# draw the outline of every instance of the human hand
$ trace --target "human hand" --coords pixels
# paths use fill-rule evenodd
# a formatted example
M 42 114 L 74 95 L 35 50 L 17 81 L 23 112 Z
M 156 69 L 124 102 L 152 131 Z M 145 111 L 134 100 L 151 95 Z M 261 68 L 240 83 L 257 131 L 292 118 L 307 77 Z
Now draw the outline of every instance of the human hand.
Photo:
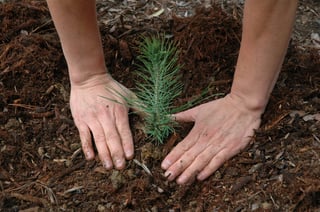
M 214 172 L 225 162 L 237 154 L 247 146 L 256 129 L 260 126 L 261 119 L 260 117 L 263 111 L 253 111 L 246 108 L 240 98 L 230 94 L 225 97 L 196 107 L 191 109 L 174 115 L 177 121 L 191 122 L 195 122 L 193 128 L 185 139 L 178 144 L 168 155 L 160 165 L 165 171 L 165 175 L 170 182 L 177 178 L 176 183 L 181 184 L 192 183 L 195 179 L 204 180 Z
M 109 170 L 115 166 L 116 169 L 123 169 L 125 166 L 125 159 L 129 159 L 133 158 L 134 152 L 133 142 L 128 119 L 128 110 L 122 98 L 111 91 L 115 90 L 126 96 L 133 94 L 126 88 L 117 82 L 107 74 L 92 76 L 88 81 L 75 85 L 71 85 L 70 105 L 72 114 L 80 135 L 83 150 L 87 160 L 93 159 L 95 156 L 92 143 L 91 134 L 92 133 L 99 157 L 102 162 L 104 167 Z M 116 101 L 108 100 L 102 97 L 105 97 Z M 124 104 L 120 104 L 114 101 L 120 102 Z

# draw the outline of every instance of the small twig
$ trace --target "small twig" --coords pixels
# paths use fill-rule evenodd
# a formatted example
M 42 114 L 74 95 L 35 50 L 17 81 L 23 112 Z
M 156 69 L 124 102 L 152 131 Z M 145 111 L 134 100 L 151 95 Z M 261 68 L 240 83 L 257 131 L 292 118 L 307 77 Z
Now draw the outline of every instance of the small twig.
M 23 194 L 12 192 L 11 193 L 7 193 L 4 195 L 11 197 L 12 197 L 25 201 L 32 202 L 38 204 L 42 204 L 44 206 L 48 206 L 49 204 L 50 203 L 46 200 L 42 198 L 32 196 L 27 194 Z
M 52 189 L 46 185 L 39 181 L 35 182 L 28 182 L 24 184 L 23 185 L 16 188 L 10 188 L 3 191 L 2 194 L 10 194 L 14 193 L 15 194 L 20 194 L 13 191 L 23 192 L 22 191 L 30 190 L 31 187 L 35 185 L 37 186 L 37 185 L 44 188 L 46 191 L 51 202 L 52 203 L 58 203 L 58 200 L 55 195 Z M 19 197 L 14 196 L 17 198 Z M 24 196 L 26 196 L 25 194 Z
M 37 27 L 33 30 L 29 33 L 31 34 L 37 31 L 43 27 L 51 23 L 53 21 L 51 19 L 49 20 Z
M 311 11 L 318 19 L 320 16 L 320 14 L 313 9 L 308 6 L 306 6 L 309 11 Z
M 4 177 L 8 179 L 16 186 L 20 186 L 10 174 L 8 171 L 1 167 L 0 168 L 0 174 L 4 176 Z
M 39 109 L 39 112 L 42 108 L 42 107 L 30 105 L 22 104 L 18 103 L 14 103 L 12 104 L 8 104 L 8 105 L 16 107 L 19 107 L 31 110 L 38 111 Z
M 57 205 L 58 201 L 58 200 L 52 189 L 45 185 L 41 182 L 36 182 L 36 185 L 39 185 L 45 189 L 49 197 L 50 201 L 52 204 L 56 203 Z
M 253 180 L 252 177 L 253 176 L 243 176 L 245 177 L 241 177 L 236 184 L 233 185 L 230 192 L 232 193 L 232 194 L 236 192 L 242 188 L 247 184 Z
M 320 139 L 314 134 L 312 134 L 315 140 L 319 143 L 320 143 Z
M 142 163 L 141 164 L 138 160 L 134 159 L 133 158 L 134 163 L 135 163 L 139 166 L 145 171 L 146 171 L 147 174 L 151 176 L 152 176 L 152 174 L 150 170 L 149 170 L 147 166 Z
M 54 182 L 67 175 L 78 169 L 84 165 L 85 165 L 86 161 L 84 160 L 75 165 L 71 167 L 64 170 L 52 178 L 50 179 L 48 183 L 49 187 L 51 187 Z
M 210 86 L 214 86 L 227 84 L 232 82 L 232 79 L 228 79 L 224 80 L 221 80 L 210 82 Z
M 63 195 L 65 195 L 69 193 L 74 193 L 72 192 L 78 191 L 84 188 L 83 186 L 77 186 L 75 187 L 74 187 L 63 192 Z
M 246 201 L 250 200 L 255 197 L 259 194 L 263 192 L 261 191 L 259 191 L 255 193 L 248 197 L 244 198 L 241 199 L 236 201 L 236 204 L 239 204 Z
M 56 144 L 55 142 L 55 146 L 59 148 L 61 150 L 65 152 L 70 153 L 72 152 L 68 147 L 64 146 L 64 145 L 57 142 Z
M 37 113 L 22 113 L 25 115 L 29 116 L 33 118 L 47 118 L 53 116 L 54 116 L 55 112 L 56 111 L 47 111 L 49 112 Z
M 71 157 L 71 161 L 73 161 L 77 156 L 78 155 L 81 153 L 82 148 L 79 148 L 75 151 L 74 151 Z
M 276 203 L 274 199 L 270 193 L 270 198 L 272 201 L 276 209 L 279 209 L 279 205 L 277 204 Z
M 17 113 L 16 115 L 19 116 L 26 116 L 34 118 L 45 118 L 53 116 L 55 113 L 55 111 L 49 111 L 45 112 L 45 108 L 44 107 L 29 105 L 17 103 L 12 103 L 14 104 L 7 104 L 16 108 L 18 107 L 22 108 L 33 111 L 31 112 L 26 112 L 22 111 Z
M 276 125 L 289 114 L 289 112 L 285 112 L 285 113 L 281 115 L 271 123 L 263 128 L 265 129 L 263 130 L 269 130 L 271 129 Z
M 8 67 L 6 68 L 2 71 L 0 72 L 0 76 L 5 74 L 11 71 L 13 69 L 11 69 Z

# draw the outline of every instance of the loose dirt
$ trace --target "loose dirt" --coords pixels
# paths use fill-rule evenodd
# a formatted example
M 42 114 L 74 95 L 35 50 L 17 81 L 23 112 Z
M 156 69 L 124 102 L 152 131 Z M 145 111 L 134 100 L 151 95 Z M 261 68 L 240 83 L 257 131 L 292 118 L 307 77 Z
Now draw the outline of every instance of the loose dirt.
M 298 39 L 292 40 L 280 75 L 263 118 L 262 126 L 247 149 L 226 163 L 207 180 L 203 182 L 196 182 L 188 186 L 179 186 L 174 182 L 167 182 L 160 167 L 161 161 L 177 142 L 186 136 L 192 125 L 183 125 L 162 145 L 156 145 L 146 139 L 139 127 L 140 118 L 130 114 L 130 121 L 135 142 L 135 158 L 127 163 L 127 167 L 122 171 L 106 171 L 97 159 L 93 161 L 85 161 L 82 151 L 77 130 L 74 125 L 69 107 L 69 92 L 70 88 L 67 67 L 61 50 L 60 43 L 44 1 L 12 1 L 0 3 L 0 179 L 0 211 L 205 211 L 320 211 L 320 58 L 317 50 L 313 48 L 314 41 L 310 40 L 303 46 Z M 241 5 L 230 6 L 222 11 L 221 4 L 195 10 L 186 10 L 183 6 L 193 7 L 201 5 L 193 3 L 184 5 L 176 3 L 175 7 L 169 2 L 161 14 L 154 14 L 162 7 L 156 1 L 144 2 L 127 1 L 128 7 L 116 6 L 114 1 L 99 1 L 98 8 L 101 32 L 108 69 L 116 79 L 131 89 L 135 88 L 135 64 L 138 53 L 137 46 L 142 35 L 151 35 L 157 33 L 163 33 L 178 43 L 182 68 L 184 92 L 174 104 L 181 104 L 200 94 L 203 89 L 209 88 L 209 93 L 229 93 L 241 37 Z M 294 38 L 302 38 L 296 32 Z

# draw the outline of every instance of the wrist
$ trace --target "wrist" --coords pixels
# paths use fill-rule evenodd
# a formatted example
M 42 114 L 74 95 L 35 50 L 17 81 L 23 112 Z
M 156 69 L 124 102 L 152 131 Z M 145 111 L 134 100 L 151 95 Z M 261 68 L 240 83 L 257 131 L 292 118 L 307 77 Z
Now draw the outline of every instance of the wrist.
M 81 61 L 79 61 L 75 63 L 69 63 L 68 65 L 70 81 L 71 85 L 80 85 L 86 84 L 91 81 L 96 81 L 103 78 L 111 78 L 111 76 L 109 75 L 103 59 L 99 59 L 91 58 L 87 57 Z
M 67 62 L 69 73 L 70 80 L 71 84 L 82 84 L 89 80 L 98 76 L 105 75 L 107 72 L 104 56 L 102 49 L 98 44 L 93 43 L 91 47 L 84 47 L 76 51 L 73 49 L 68 51 L 64 48 L 64 54 Z
M 109 73 L 104 69 L 101 69 L 101 71 L 94 70 L 93 72 L 89 72 L 86 74 L 82 74 L 71 76 L 71 73 L 70 76 L 70 83 L 71 87 L 83 87 L 95 85 L 99 85 L 103 84 L 106 85 L 113 79 Z
M 268 102 L 268 98 L 261 98 L 244 94 L 240 92 L 235 91 L 231 91 L 228 95 L 228 99 L 229 97 L 233 103 L 234 102 L 238 108 L 239 107 L 241 106 L 242 109 L 251 112 L 253 112 L 260 116 L 264 113 L 266 106 Z

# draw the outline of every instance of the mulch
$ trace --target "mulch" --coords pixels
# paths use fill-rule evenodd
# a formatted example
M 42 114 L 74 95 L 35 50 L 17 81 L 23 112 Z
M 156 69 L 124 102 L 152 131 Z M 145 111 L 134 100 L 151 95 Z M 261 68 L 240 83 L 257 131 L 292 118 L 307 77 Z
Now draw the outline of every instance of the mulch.
M 318 52 L 310 48 L 301 48 L 295 43 L 291 43 L 280 75 L 263 118 L 263 123 L 247 149 L 227 162 L 207 180 L 186 186 L 179 186 L 174 182 L 167 182 L 159 165 L 168 151 L 188 133 L 192 125 L 181 125 L 165 144 L 159 145 L 149 142 L 140 129 L 140 118 L 134 115 L 129 115 L 135 142 L 135 160 L 129 161 L 124 171 L 105 171 L 98 160 L 86 161 L 82 153 L 77 130 L 74 125 L 68 105 L 70 88 L 67 67 L 61 49 L 58 37 L 52 22 L 45 1 L 13 1 L 0 4 L 0 178 L 0 211 L 79 211 L 262 211 L 320 211 L 320 58 Z M 136 81 L 135 71 L 136 59 L 139 53 L 137 46 L 142 36 L 163 33 L 169 35 L 178 44 L 184 90 L 176 104 L 181 104 L 200 94 L 203 89 L 209 88 L 210 94 L 219 93 L 229 93 L 241 37 L 241 22 L 222 10 L 217 5 L 210 8 L 199 8 L 194 16 L 182 18 L 177 16 L 152 22 L 152 27 L 145 27 L 151 21 L 126 24 L 113 29 L 101 25 L 101 32 L 108 69 L 115 78 L 128 87 L 134 89 Z

